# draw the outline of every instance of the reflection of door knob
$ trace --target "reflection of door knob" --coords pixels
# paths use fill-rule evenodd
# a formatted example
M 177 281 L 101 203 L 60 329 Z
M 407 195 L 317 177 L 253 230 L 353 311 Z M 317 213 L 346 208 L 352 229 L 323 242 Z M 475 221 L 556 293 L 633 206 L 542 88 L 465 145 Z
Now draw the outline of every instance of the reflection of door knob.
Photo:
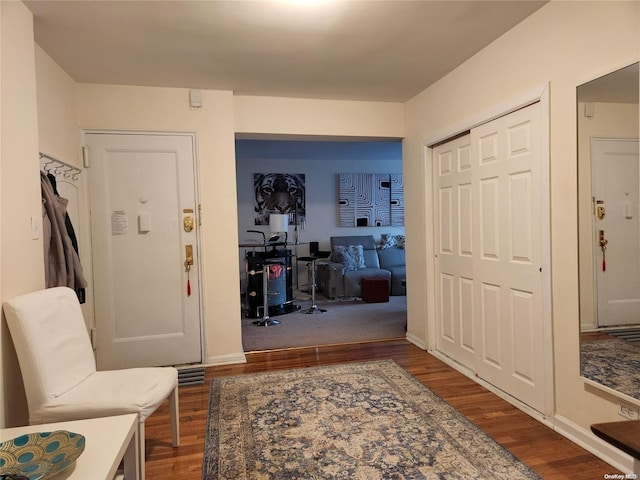
M 187 272 L 190 270 L 193 265 L 194 261 L 193 254 L 193 249 L 192 245 L 185 245 L 185 256 L 186 258 L 184 264 Z
M 606 249 L 608 242 L 609 241 L 605 238 L 604 231 L 605 230 L 599 230 L 599 246 L 604 249 Z
M 605 272 L 606 270 L 606 252 L 608 241 L 605 237 L 604 230 L 599 230 L 599 245 L 602 251 L 602 271 Z
M 185 232 L 190 232 L 193 230 L 194 226 L 194 222 L 193 217 L 189 216 L 185 216 L 183 220 L 183 224 Z

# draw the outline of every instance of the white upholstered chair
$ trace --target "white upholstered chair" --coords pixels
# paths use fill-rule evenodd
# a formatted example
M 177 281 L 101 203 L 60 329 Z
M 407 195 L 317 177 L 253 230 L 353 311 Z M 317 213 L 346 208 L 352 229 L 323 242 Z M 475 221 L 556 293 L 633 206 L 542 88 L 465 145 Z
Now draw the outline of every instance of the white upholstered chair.
M 178 387 L 177 369 L 169 367 L 136 368 L 97 372 L 94 354 L 78 300 L 74 291 L 66 287 L 55 287 L 18 296 L 4 303 L 3 308 L 17 354 L 25 388 L 31 424 L 38 424 L 132 413 L 138 413 L 138 431 L 141 473 L 140 478 L 144 479 L 145 435 L 145 420 L 169 397 L 174 447 L 179 445 Z

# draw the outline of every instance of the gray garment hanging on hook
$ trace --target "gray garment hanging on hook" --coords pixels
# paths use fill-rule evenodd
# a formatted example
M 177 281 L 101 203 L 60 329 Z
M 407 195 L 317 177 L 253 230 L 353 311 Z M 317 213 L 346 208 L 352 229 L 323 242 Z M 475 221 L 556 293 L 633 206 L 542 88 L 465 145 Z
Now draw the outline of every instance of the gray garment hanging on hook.
M 46 174 L 40 171 L 43 208 L 43 228 L 45 263 L 45 287 L 66 286 L 73 289 L 86 287 L 87 283 L 84 277 L 81 264 L 67 231 L 65 220 L 68 200 L 54 194 L 54 190 Z

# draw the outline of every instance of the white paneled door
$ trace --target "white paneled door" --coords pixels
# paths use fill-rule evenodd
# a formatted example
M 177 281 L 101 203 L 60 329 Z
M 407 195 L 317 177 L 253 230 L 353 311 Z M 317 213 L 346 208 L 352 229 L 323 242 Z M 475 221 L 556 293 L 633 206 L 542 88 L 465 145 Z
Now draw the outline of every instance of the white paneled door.
M 434 148 L 433 155 L 436 190 L 436 268 L 437 276 L 436 311 L 438 315 L 437 348 L 472 370 L 480 377 L 540 412 L 544 411 L 544 371 L 545 366 L 542 258 L 542 225 L 541 196 L 540 105 L 535 104 L 472 129 L 470 134 Z
M 476 351 L 474 333 L 476 314 L 474 306 L 474 283 L 472 238 L 473 228 L 472 222 L 473 214 L 471 152 L 470 135 L 466 135 L 434 148 L 433 158 L 437 188 L 437 223 L 436 250 L 438 254 L 438 266 L 436 282 L 436 319 L 437 348 L 468 368 L 474 369 Z
M 100 369 L 187 364 L 201 362 L 201 334 L 198 237 L 194 139 L 192 135 L 86 133 L 86 139 L 89 155 L 88 181 L 90 200 L 94 282 L 97 362 Z M 193 264 L 188 271 L 185 262 L 190 254 Z
M 640 244 L 638 240 L 640 233 L 640 185 L 639 144 L 637 139 L 621 139 L 593 138 L 591 142 L 592 179 L 594 225 L 593 246 L 595 250 L 595 273 L 597 289 L 597 323 L 599 327 L 636 324 L 640 323 Z M 601 239 L 606 241 L 605 250 L 600 247 Z

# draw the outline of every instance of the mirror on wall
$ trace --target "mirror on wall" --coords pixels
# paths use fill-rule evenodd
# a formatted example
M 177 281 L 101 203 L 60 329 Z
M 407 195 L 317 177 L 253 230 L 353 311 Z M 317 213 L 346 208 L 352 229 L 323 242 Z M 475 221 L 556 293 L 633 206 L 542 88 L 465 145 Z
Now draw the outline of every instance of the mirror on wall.
M 638 62 L 577 87 L 579 248 L 581 375 L 586 379 L 640 402 L 640 216 L 639 107 L 638 102 L 640 89 Z

